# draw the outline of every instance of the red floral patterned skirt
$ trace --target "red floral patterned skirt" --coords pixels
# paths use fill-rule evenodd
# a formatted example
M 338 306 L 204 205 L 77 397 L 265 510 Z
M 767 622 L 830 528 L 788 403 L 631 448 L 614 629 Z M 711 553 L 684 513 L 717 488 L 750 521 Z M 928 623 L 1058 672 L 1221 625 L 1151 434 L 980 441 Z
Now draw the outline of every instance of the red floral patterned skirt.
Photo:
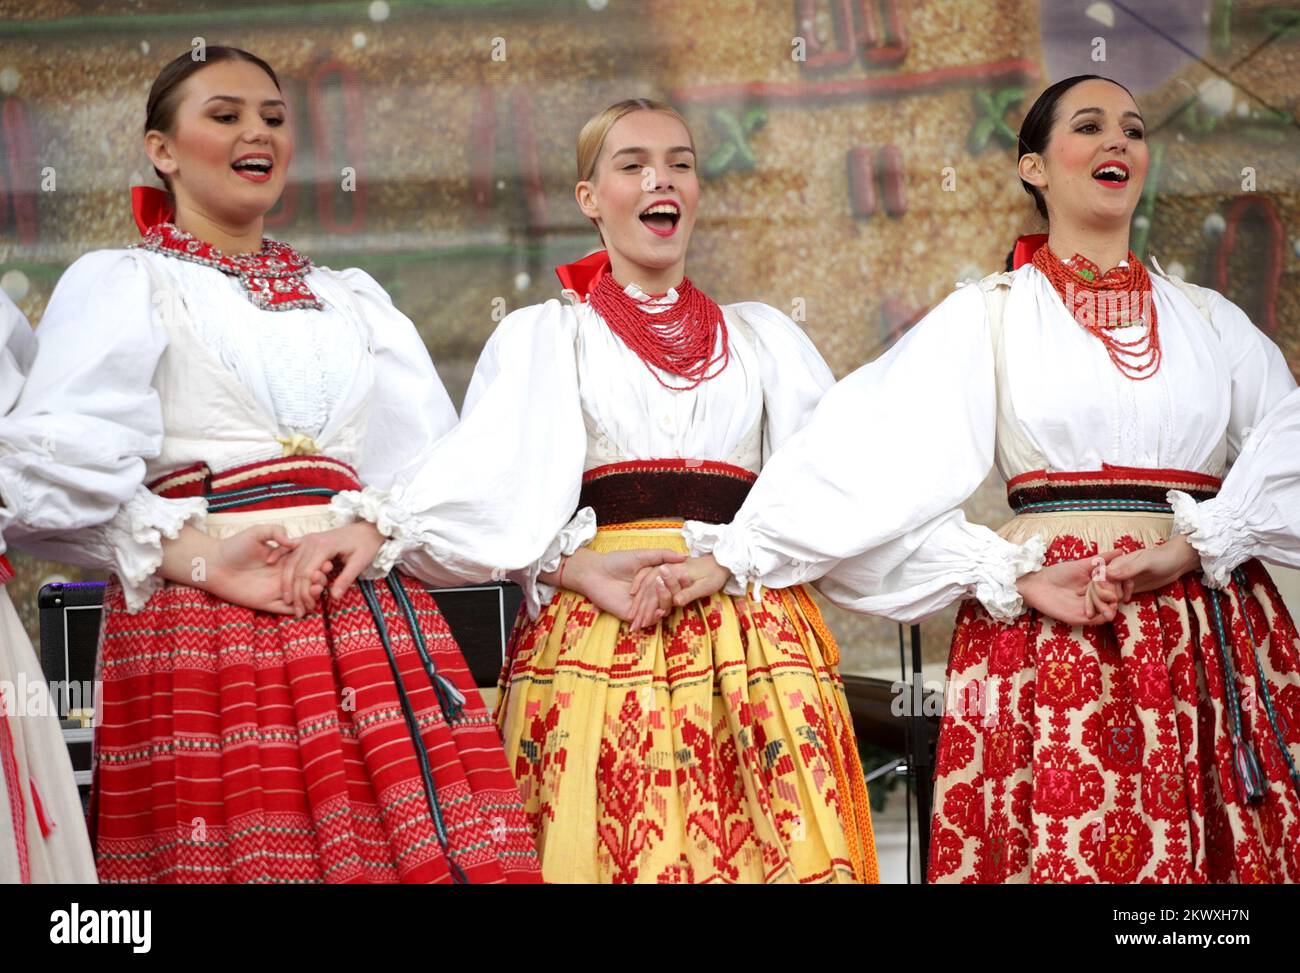
M 879 881 L 867 793 L 838 666 L 838 650 L 812 599 L 799 589 L 766 590 L 760 601 L 718 594 L 673 611 L 654 627 L 638 632 L 574 592 L 560 590 L 535 621 L 519 616 L 502 676 L 498 717 L 548 883 L 847 883 Z M 601 552 L 647 548 L 685 549 L 678 522 L 603 525 L 591 546 Z
M 1206 587 L 1196 571 L 1157 591 L 1136 596 L 1109 625 L 1076 628 L 1028 611 L 1013 624 L 998 624 L 974 601 L 959 613 L 948 669 L 948 688 L 936 762 L 929 878 L 936 882 L 1098 882 L 1119 883 L 1296 882 L 1300 871 L 1300 638 L 1276 588 L 1261 564 L 1250 560 L 1222 592 Z M 1018 542 L 1036 534 L 1049 541 L 1047 564 L 1115 549 L 1135 550 L 1168 537 L 1172 518 L 1160 512 L 1117 511 L 1098 507 L 1019 514 L 1001 533 Z

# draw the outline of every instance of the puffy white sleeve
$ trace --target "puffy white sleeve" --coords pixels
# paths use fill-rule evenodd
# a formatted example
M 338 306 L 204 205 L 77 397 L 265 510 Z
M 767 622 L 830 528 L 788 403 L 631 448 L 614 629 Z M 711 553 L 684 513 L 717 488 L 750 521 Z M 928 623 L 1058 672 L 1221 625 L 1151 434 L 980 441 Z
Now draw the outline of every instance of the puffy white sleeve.
M 137 610 L 162 581 L 153 576 L 162 559 L 162 537 L 175 537 L 186 520 L 202 521 L 206 508 L 202 500 L 164 500 L 144 488 L 145 459 L 158 455 L 162 440 L 161 408 L 151 379 L 168 342 L 165 328 L 156 315 L 146 257 L 120 249 L 89 252 L 71 265 L 57 284 L 36 333 L 38 348 L 21 395 L 4 420 L 0 445 L 0 490 L 14 518 L 8 529 L 10 542 L 41 556 L 118 574 L 131 610 Z
M 1023 610 L 1014 580 L 1042 563 L 1041 546 L 1009 544 L 986 527 L 968 523 L 957 507 L 977 489 L 993 463 L 996 422 L 996 389 L 991 340 L 981 287 L 967 285 L 955 291 L 878 360 L 855 371 L 826 393 L 808 424 L 789 439 L 768 462 L 735 521 L 712 539 L 712 554 L 734 574 L 728 590 L 736 593 L 751 585 L 779 587 L 821 580 L 820 588 L 840 604 L 902 620 L 920 617 L 968 594 L 979 598 L 997 617 L 1011 617 Z
M 341 494 L 331 501 L 341 517 L 370 519 L 390 538 L 379 559 L 395 563 L 431 584 L 445 586 L 510 579 L 522 585 L 529 611 L 535 616 L 551 593 L 537 582 L 538 573 L 558 568 L 558 559 L 595 534 L 594 513 L 573 517 L 579 494 L 585 449 L 575 354 L 575 317 L 555 301 L 519 310 L 505 318 L 487 343 L 473 374 L 460 422 L 436 443 L 416 469 L 395 472 L 390 485 Z
M 914 623 L 962 598 L 975 597 L 996 620 L 1011 621 L 1025 609 L 1016 585 L 1019 577 L 1042 568 L 1047 547 L 1038 536 L 1020 545 L 1009 543 L 985 526 L 969 523 L 960 509 L 949 511 L 862 555 L 842 560 L 815 584 L 836 605 L 856 612 L 874 614 L 902 623 Z
M 18 431 L 7 427 L 8 415 L 22 391 L 26 376 L 35 354 L 36 344 L 30 325 L 25 316 L 4 291 L 0 289 L 0 413 L 6 417 L 0 420 L 0 553 L 5 550 L 3 532 L 15 515 L 18 502 L 15 489 L 4 481 L 4 462 L 5 444 L 21 436 Z
M 1201 287 L 1214 326 L 1226 355 L 1231 374 L 1231 407 L 1227 432 L 1229 460 L 1235 462 L 1252 432 L 1296 387 L 1296 382 L 1281 351 L 1274 342 L 1255 326 L 1238 306 L 1217 292 Z
M 1300 566 L 1300 431 L 1300 402 L 1295 391 L 1297 385 L 1280 350 L 1235 304 L 1212 289 L 1199 288 L 1231 371 L 1231 408 L 1227 434 L 1230 469 L 1217 496 L 1199 504 L 1183 491 L 1170 491 L 1168 497 L 1175 514 L 1174 531 L 1184 533 L 1201 556 L 1206 582 L 1222 588 L 1235 568 L 1252 556 L 1286 565 Z
M 396 483 L 409 481 L 427 460 L 434 446 L 458 422 L 455 409 L 414 323 L 395 307 L 389 295 L 369 274 L 355 267 L 333 274 L 337 282 L 350 291 L 360 313 L 365 317 L 376 373 L 358 471 L 361 482 L 372 489 L 368 497 L 388 496 Z M 348 493 L 334 507 L 344 523 L 360 517 L 376 522 L 382 512 L 385 534 L 393 524 L 408 522 L 413 512 L 389 496 L 381 510 L 374 502 L 366 503 L 361 493 Z M 401 544 L 385 543 L 367 575 L 381 577 L 389 572 L 404 552 Z
M 1275 406 L 1247 438 L 1217 497 L 1198 503 L 1181 491 L 1170 491 L 1169 498 L 1175 513 L 1174 531 L 1189 534 L 1188 539 L 1200 555 L 1207 583 L 1222 589 L 1234 569 L 1251 556 L 1287 566 L 1300 567 L 1300 389 Z

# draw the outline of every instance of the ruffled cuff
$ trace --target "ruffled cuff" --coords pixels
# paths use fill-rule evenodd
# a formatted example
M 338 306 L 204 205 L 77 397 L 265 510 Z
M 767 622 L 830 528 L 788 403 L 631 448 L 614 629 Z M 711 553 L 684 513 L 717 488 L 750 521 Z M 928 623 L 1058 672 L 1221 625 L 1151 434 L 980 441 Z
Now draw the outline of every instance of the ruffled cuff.
M 523 590 L 530 617 L 536 618 L 540 612 L 541 606 L 549 603 L 555 594 L 555 587 L 538 581 L 539 574 L 557 571 L 562 557 L 570 556 L 580 547 L 590 542 L 595 537 L 597 530 L 597 519 L 593 508 L 583 507 L 578 510 L 569 522 L 552 541 L 541 558 L 522 572 L 517 580 Z
M 201 529 L 206 519 L 207 503 L 202 497 L 175 499 L 160 498 L 142 486 L 104 527 L 104 539 L 112 551 L 113 569 L 122 586 L 127 612 L 138 612 L 164 581 L 156 574 L 163 560 L 162 540 L 176 538 L 186 522 Z
M 1045 560 L 1046 545 L 1041 538 L 1036 536 L 1019 545 L 1013 544 L 995 536 L 996 542 L 988 544 L 977 558 L 972 593 L 996 621 L 1008 623 L 1013 621 L 1024 611 L 1025 605 L 1015 583 L 1021 576 L 1041 569 Z
M 753 584 L 755 599 L 761 598 L 761 587 L 749 552 L 739 538 L 739 531 L 730 524 L 722 525 L 688 520 L 683 524 L 682 533 L 690 556 L 697 557 L 712 554 L 715 560 L 732 574 L 723 589 L 726 594 L 737 596 L 744 595 Z
M 1186 493 L 1178 490 L 1169 490 L 1167 500 L 1173 509 L 1174 519 L 1173 532 L 1187 535 L 1189 542 L 1200 556 L 1205 582 L 1218 590 L 1227 586 L 1232 571 L 1252 555 L 1250 548 L 1250 534 L 1243 519 L 1227 510 L 1220 499 L 1215 498 L 1199 503 Z
M 331 513 L 337 526 L 343 526 L 362 520 L 372 523 L 388 540 L 382 544 L 370 566 L 361 572 L 361 577 L 368 580 L 376 580 L 387 576 L 407 553 L 420 548 L 430 548 L 429 539 L 421 533 L 416 516 L 409 506 L 403 502 L 401 486 L 389 491 L 366 487 L 360 491 L 342 491 L 331 499 Z M 430 550 L 431 556 L 436 560 L 446 560 L 435 550 Z
M 3 536 L 9 525 L 15 518 L 19 503 L 14 486 L 10 484 L 4 474 L 4 470 L 0 467 L 0 555 L 6 551 L 6 545 Z

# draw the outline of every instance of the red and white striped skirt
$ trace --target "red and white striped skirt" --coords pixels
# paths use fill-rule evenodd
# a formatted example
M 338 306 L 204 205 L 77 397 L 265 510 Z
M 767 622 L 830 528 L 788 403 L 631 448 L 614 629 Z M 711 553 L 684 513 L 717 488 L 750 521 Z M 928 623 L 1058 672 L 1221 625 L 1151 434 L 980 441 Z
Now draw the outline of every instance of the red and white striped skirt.
M 360 582 L 304 618 L 266 614 L 234 605 L 190 586 L 168 583 L 137 614 L 128 614 L 116 578 L 106 591 L 100 662 L 103 689 L 92 798 L 92 831 L 102 882 L 537 882 L 541 877 L 529 827 L 497 733 L 446 622 L 424 588 L 395 572 L 382 582 Z M 270 518 L 298 534 L 329 525 L 322 506 L 209 513 L 208 531 L 225 535 Z M 285 479 L 272 463 L 209 478 L 206 489 L 215 497 Z

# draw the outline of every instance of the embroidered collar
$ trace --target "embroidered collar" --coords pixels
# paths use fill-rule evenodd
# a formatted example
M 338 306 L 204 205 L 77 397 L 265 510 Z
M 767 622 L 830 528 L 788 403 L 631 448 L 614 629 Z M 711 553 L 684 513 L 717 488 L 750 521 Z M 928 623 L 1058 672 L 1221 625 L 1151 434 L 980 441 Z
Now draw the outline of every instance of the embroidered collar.
M 325 306 L 308 286 L 304 278 L 312 267 L 312 261 L 286 244 L 263 237 L 262 249 L 256 253 L 227 256 L 214 246 L 198 239 L 168 222 L 161 222 L 150 227 L 137 247 L 215 269 L 239 279 L 250 301 L 261 309 L 275 311 L 309 308 L 319 310 Z

